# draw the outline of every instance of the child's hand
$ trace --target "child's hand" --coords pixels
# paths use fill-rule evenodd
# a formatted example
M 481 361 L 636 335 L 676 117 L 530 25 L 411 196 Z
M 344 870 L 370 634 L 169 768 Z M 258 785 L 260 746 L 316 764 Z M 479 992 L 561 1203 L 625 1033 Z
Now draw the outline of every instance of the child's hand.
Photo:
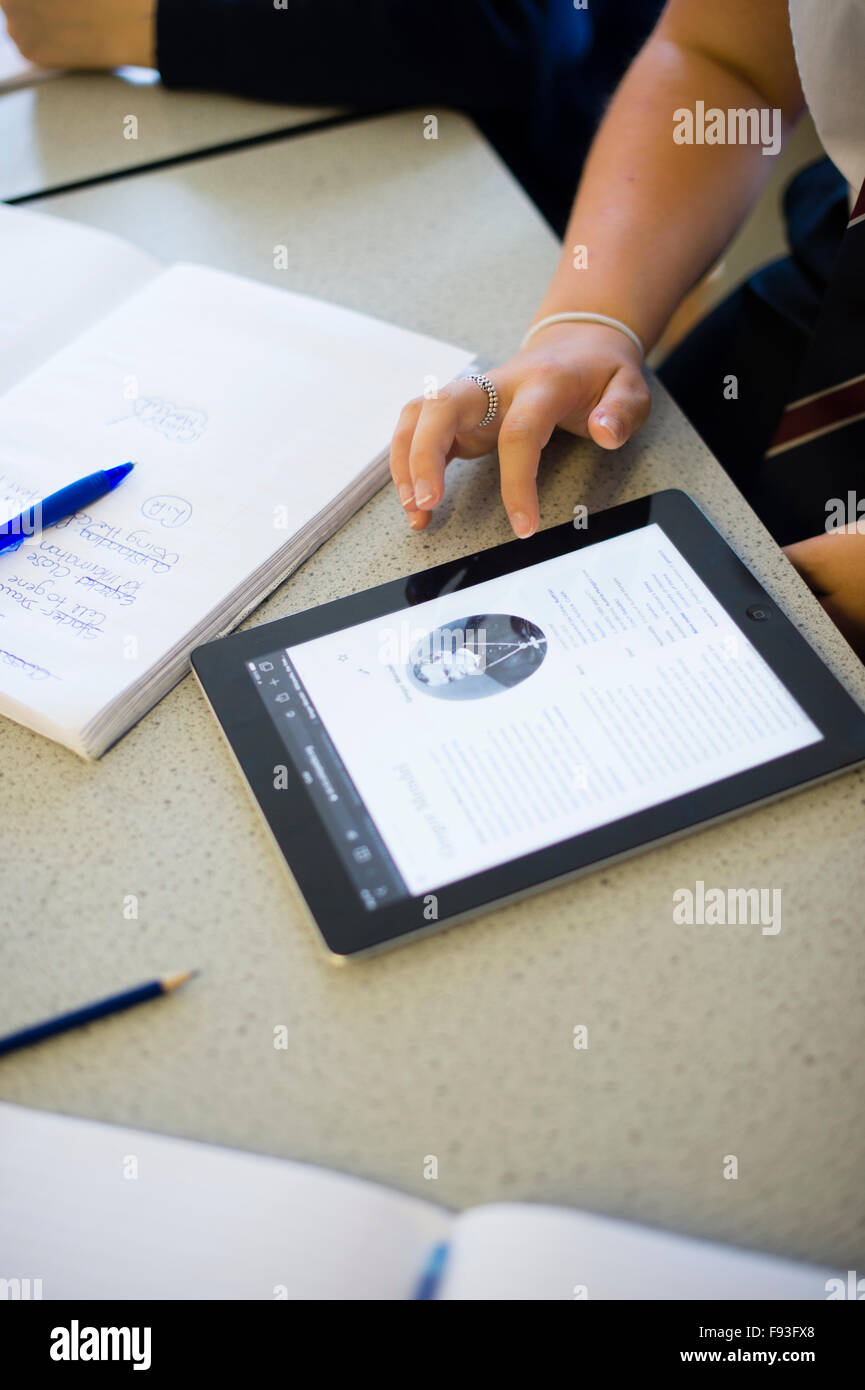
M 859 656 L 865 660 L 865 535 L 854 526 L 825 533 L 785 547 L 785 553 L 805 581 L 817 596 L 824 608 Z
M 650 396 L 636 347 L 619 330 L 591 323 L 568 323 L 546 327 L 510 361 L 488 374 L 498 393 L 497 417 L 483 428 L 477 427 L 488 411 L 488 394 L 474 382 L 459 380 L 448 384 L 434 399 L 413 399 L 402 411 L 391 445 L 391 473 L 410 525 L 419 531 L 429 523 L 431 512 L 443 499 L 445 466 L 453 457 L 476 458 L 487 454 L 498 440 L 502 498 L 516 536 L 526 538 L 538 528 L 536 476 L 541 452 L 557 425 L 611 450 L 619 447 L 643 424 L 650 410 Z
M 149 67 L 155 64 L 155 22 L 156 0 L 0 0 L 0 8 L 5 12 L 9 34 L 25 58 L 40 67 L 107 69 L 128 65 Z

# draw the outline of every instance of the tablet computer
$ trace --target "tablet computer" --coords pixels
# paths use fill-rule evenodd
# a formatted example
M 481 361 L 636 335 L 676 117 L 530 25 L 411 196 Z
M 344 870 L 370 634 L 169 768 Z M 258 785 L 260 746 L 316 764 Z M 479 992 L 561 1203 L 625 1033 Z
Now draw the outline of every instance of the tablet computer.
M 207 644 L 191 655 L 194 671 L 325 945 L 338 956 L 353 957 L 431 931 L 850 768 L 865 760 L 865 715 L 692 500 L 682 491 L 669 490 L 492 548 Z

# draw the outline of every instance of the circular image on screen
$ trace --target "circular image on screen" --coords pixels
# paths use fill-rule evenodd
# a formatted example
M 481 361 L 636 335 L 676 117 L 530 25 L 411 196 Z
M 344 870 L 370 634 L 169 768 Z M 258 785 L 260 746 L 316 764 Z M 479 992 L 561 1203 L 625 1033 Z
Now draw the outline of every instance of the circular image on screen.
M 412 648 L 407 668 L 409 679 L 416 688 L 437 699 L 460 701 L 487 698 L 520 684 L 539 668 L 545 657 L 547 640 L 542 630 L 529 620 L 505 614 L 484 614 L 456 620 L 447 626 L 434 629 Z

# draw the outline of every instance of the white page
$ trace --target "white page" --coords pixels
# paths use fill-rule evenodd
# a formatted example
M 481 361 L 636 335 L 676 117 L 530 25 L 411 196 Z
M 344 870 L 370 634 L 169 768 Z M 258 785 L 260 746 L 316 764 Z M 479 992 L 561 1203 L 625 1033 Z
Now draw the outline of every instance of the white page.
M 411 1299 L 428 1247 L 446 1237 L 451 1215 L 431 1204 L 365 1181 L 305 1165 L 0 1103 L 0 1277 L 41 1280 L 44 1299 L 273 1299 L 278 1288 L 290 1299 Z
M 54 217 L 0 204 L 0 392 L 4 392 L 111 310 L 161 270 L 160 263 L 148 254 L 112 234 Z
M 454 1220 L 449 1256 L 437 1297 L 444 1300 L 700 1300 L 826 1299 L 826 1282 L 838 1272 L 663 1232 L 591 1214 L 532 1205 L 494 1204 L 466 1211 Z
M 411 894 L 419 895 L 733 775 L 820 740 L 819 731 L 659 526 L 655 524 L 292 648 L 287 654 Z M 418 653 L 430 634 L 440 660 L 420 662 Z M 441 673 L 451 661 L 450 638 L 459 664 L 448 681 Z M 469 618 L 476 620 L 474 642 L 462 640 Z
M 388 443 L 402 403 L 421 391 L 429 373 L 445 382 L 472 359 L 465 351 L 331 305 L 202 268 L 181 265 L 166 271 L 0 400 L 0 503 L 4 519 L 65 484 L 98 469 L 133 460 L 136 469 L 118 489 L 75 517 L 29 540 L 16 552 L 0 556 L 0 708 L 20 719 L 22 707 L 65 730 L 77 730 L 153 665 L 232 590 L 345 489 Z

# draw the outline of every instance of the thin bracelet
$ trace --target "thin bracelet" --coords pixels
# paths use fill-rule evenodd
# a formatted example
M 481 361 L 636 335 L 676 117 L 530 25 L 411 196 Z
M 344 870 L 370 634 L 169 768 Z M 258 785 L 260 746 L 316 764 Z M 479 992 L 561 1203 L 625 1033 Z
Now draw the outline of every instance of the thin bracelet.
M 532 326 L 524 337 L 521 347 L 525 347 L 528 342 L 537 332 L 546 327 L 563 322 L 588 322 L 597 323 L 618 330 L 630 339 L 638 350 L 642 359 L 645 355 L 641 340 L 631 328 L 622 322 L 612 317 L 600 313 L 584 312 L 562 312 L 547 316 Z

